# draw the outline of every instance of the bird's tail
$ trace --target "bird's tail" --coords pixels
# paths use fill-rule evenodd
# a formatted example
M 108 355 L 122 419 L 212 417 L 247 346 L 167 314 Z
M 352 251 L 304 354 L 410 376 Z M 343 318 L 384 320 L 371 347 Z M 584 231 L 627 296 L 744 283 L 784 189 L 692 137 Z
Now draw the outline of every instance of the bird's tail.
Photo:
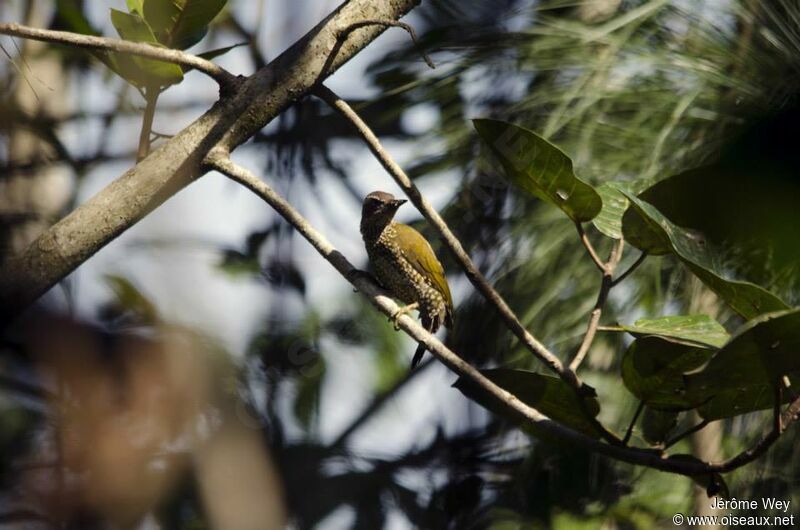
M 426 350 L 426 346 L 420 342 L 417 348 L 412 359 L 411 367 L 412 371 L 421 361 L 423 357 Z M 434 321 L 431 319 L 423 317 L 421 323 L 424 329 L 425 329 L 429 332 L 432 332 L 434 325 Z
M 422 343 L 420 343 L 414 354 L 411 365 L 412 370 L 416 368 L 416 367 L 421 361 L 423 357 L 426 350 L 426 346 Z

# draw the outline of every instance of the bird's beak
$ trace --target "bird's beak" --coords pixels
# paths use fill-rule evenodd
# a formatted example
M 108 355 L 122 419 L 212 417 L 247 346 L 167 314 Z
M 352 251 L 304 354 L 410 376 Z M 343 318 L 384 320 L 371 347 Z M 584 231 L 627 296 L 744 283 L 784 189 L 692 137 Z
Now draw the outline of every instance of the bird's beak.
M 408 201 L 404 199 L 397 199 L 392 201 L 392 205 L 396 208 L 397 208 Z

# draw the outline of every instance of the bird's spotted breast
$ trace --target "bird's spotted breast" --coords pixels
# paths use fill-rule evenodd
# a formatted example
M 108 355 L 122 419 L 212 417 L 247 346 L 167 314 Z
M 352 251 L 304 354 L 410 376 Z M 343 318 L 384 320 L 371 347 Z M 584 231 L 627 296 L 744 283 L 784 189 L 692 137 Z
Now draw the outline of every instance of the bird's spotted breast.
M 430 281 L 414 268 L 404 256 L 399 246 L 395 242 L 396 232 L 390 224 L 384 230 L 374 244 L 367 246 L 368 255 L 377 278 L 392 295 L 406 304 L 419 303 L 419 311 L 423 318 L 428 318 L 435 322 L 437 329 L 445 317 L 446 305 L 443 295 L 431 285 Z

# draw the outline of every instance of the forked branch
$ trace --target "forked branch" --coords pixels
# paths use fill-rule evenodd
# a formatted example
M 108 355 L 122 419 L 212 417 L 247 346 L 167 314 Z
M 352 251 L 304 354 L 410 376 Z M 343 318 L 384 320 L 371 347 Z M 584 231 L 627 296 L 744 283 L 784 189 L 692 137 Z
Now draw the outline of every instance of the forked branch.
M 154 59 L 195 69 L 204 73 L 222 85 L 228 86 L 236 77 L 223 68 L 210 61 L 183 51 L 151 45 L 146 43 L 68 32 L 35 28 L 14 23 L 0 23 L 0 34 L 52 43 L 69 45 L 98 50 L 119 52 Z
M 404 191 L 411 201 L 438 232 L 442 240 L 455 256 L 470 281 L 484 297 L 498 312 L 508 327 L 521 342 L 550 369 L 574 389 L 581 390 L 582 386 L 575 373 L 564 366 L 560 360 L 529 332 L 525 328 L 505 301 L 476 267 L 460 242 L 440 216 L 407 175 L 382 146 L 379 140 L 369 127 L 349 105 L 324 85 L 319 85 L 314 93 L 351 122 L 376 158 Z
M 534 408 L 521 401 L 515 396 L 497 385 L 447 347 L 425 329 L 415 320 L 407 315 L 403 315 L 398 319 L 399 327 L 416 341 L 424 344 L 433 355 L 455 373 L 468 379 L 491 396 L 504 407 L 527 422 L 531 422 L 544 431 L 562 440 L 621 461 L 688 476 L 730 471 L 746 464 L 765 452 L 779 436 L 781 432 L 773 430 L 752 448 L 727 461 L 717 464 L 677 457 L 669 457 L 657 450 L 644 449 L 606 443 L 553 421 Z M 208 168 L 216 170 L 248 188 L 265 201 L 290 224 L 349 282 L 386 316 L 394 315 L 400 308 L 367 275 L 363 274 L 295 209 L 268 185 L 248 170 L 232 162 L 223 150 L 218 150 L 207 157 L 205 163 Z M 800 398 L 797 398 L 782 415 L 781 424 L 783 429 L 795 420 L 800 412 Z

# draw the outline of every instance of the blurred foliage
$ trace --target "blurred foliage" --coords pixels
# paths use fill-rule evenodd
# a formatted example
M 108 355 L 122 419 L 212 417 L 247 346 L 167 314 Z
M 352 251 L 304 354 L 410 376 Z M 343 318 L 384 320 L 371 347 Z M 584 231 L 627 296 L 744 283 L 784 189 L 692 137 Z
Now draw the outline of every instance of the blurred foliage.
M 750 280 L 790 304 L 798 301 L 797 220 L 797 102 L 800 74 L 796 34 L 800 13 L 794 1 L 573 0 L 427 0 L 412 15 L 423 49 L 434 57 L 438 69 L 428 71 L 411 43 L 374 60 L 367 74 L 378 95 L 352 104 L 383 140 L 403 141 L 418 152 L 407 169 L 424 191 L 442 181 L 452 195 L 442 213 L 467 250 L 520 317 L 524 325 L 565 358 L 578 348 L 600 279 L 564 213 L 539 199 L 544 195 L 558 206 L 559 193 L 530 195 L 512 185 L 470 123 L 477 118 L 514 122 L 569 155 L 572 181 L 593 187 L 605 203 L 587 232 L 603 258 L 623 229 L 622 213 L 635 193 L 691 238 L 700 233 L 719 282 Z M 425 375 L 430 363 L 410 374 L 405 370 L 412 348 L 359 295 L 337 296 L 315 305 L 307 296 L 316 275 L 296 252 L 297 236 L 282 222 L 271 220 L 243 240 L 239 248 L 218 248 L 218 267 L 234 281 L 255 277 L 263 287 L 271 307 L 252 336 L 235 384 L 249 425 L 255 427 L 279 468 L 295 527 L 316 528 L 343 507 L 353 508 L 353 528 L 383 528 L 394 513 L 416 528 L 671 528 L 671 514 L 692 512 L 693 484 L 684 478 L 618 464 L 571 446 L 542 442 L 502 418 L 481 412 L 466 400 L 429 420 L 434 432 L 406 450 L 373 454 L 360 451 L 360 434 L 383 435 L 380 419 L 403 422 L 385 405 Z M 720 350 L 722 334 L 739 330 L 744 320 L 725 305 L 725 294 L 713 299 L 714 318 L 689 331 L 655 319 L 664 315 L 697 315 L 691 273 L 669 248 L 668 256 L 650 257 L 608 300 L 602 323 L 627 323 L 636 340 L 617 331 L 600 333 L 580 373 L 599 393 L 599 420 L 624 433 L 641 399 L 649 403 L 634 429 L 633 442 L 660 444 L 697 421 L 691 414 L 660 410 L 676 403 L 662 392 Z M 276 186 L 303 190 L 334 226 L 339 208 L 356 207 L 365 189 L 351 177 L 354 162 L 341 154 L 342 141 L 361 148 L 351 126 L 310 98 L 293 106 L 252 141 Z M 445 341 L 464 358 L 485 369 L 523 371 L 539 381 L 541 366 L 520 346 L 482 299 L 467 288 L 457 290 L 456 326 Z M 47 427 L 19 381 L 33 370 L 23 354 L 3 371 L 15 376 L 0 394 L 0 423 L 3 484 L 15 484 L 17 458 Z M 778 497 L 800 503 L 800 449 L 785 435 L 765 457 L 725 478 L 738 498 Z M 146 288 L 120 276 L 107 279 L 115 297 L 96 315 L 107 333 L 150 333 L 159 323 L 159 313 Z M 178 474 L 154 511 L 163 527 L 192 529 L 210 527 L 198 478 L 189 472 Z M 340 368 L 354 361 L 369 368 L 369 398 L 332 437 L 323 417 L 338 406 L 335 385 L 356 385 Z M 146 3 L 127 3 L 160 44 L 189 46 L 217 13 L 205 12 L 201 26 L 169 33 L 171 16 L 152 15 Z M 721 420 L 722 450 L 727 456 L 746 448 L 769 420 L 769 412 Z M 61 0 L 54 26 L 91 33 L 80 2 Z M 772 342 L 735 350 L 747 359 L 746 375 L 755 372 Z M 460 270 L 425 223 L 417 223 L 454 278 Z M 406 110 L 421 108 L 436 120 L 422 134 L 407 125 Z M 223 28 L 252 43 L 241 23 L 226 9 L 210 30 Z M 341 204 L 325 200 L 333 182 L 347 192 Z M 628 246 L 619 270 L 625 270 L 639 255 Z M 536 387 L 531 401 L 555 395 Z M 250 47 L 255 67 L 265 55 Z M 645 342 L 651 344 L 645 357 L 636 356 Z M 675 449 L 692 452 L 687 439 Z

